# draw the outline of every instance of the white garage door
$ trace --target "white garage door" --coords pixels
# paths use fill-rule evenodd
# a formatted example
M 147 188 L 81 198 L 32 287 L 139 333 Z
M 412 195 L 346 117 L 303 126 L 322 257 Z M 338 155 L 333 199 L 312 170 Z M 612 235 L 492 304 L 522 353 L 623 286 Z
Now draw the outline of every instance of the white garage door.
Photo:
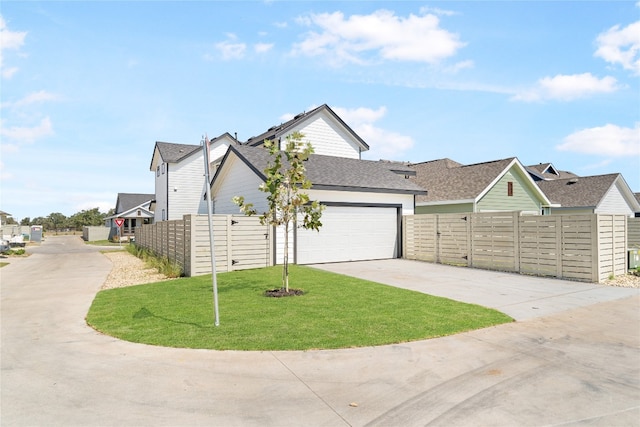
M 397 209 L 393 207 L 327 206 L 322 215 L 321 221 L 323 225 L 318 232 L 301 228 L 297 230 L 297 264 L 305 264 L 394 258 L 398 256 L 398 224 Z

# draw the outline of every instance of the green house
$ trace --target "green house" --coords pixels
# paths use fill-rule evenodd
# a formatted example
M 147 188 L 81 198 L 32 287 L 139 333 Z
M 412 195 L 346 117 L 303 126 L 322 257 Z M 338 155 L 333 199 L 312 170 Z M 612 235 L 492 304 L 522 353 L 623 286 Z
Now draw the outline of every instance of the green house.
M 410 166 L 417 174 L 412 178 L 427 191 L 427 195 L 416 196 L 415 214 L 478 212 L 521 211 L 526 214 L 547 214 L 551 203 L 533 180 L 525 168 L 516 157 L 505 159 L 468 165 L 464 165 L 449 159 L 442 159 L 414 164 Z

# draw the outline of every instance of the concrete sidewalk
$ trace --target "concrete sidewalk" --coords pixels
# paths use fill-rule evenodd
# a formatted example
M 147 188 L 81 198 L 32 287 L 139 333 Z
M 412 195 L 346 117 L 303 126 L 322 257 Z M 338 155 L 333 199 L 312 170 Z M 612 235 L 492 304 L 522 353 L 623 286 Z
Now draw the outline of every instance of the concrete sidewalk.
M 602 302 L 640 295 L 640 289 L 614 287 L 590 283 L 578 282 L 461 267 L 400 259 L 385 260 L 311 265 L 311 267 L 434 295 L 497 309 L 520 321 L 549 315 Z

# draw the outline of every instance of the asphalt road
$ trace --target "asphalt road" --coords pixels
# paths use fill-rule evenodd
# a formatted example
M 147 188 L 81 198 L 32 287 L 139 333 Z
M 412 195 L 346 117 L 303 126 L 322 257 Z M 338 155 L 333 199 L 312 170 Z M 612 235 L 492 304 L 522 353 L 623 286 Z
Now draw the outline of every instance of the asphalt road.
M 640 415 L 640 297 L 627 296 L 527 320 L 443 338 L 381 347 L 305 352 L 247 352 L 170 349 L 123 342 L 97 333 L 83 321 L 93 298 L 111 269 L 110 261 L 94 248 L 85 246 L 75 237 L 48 238 L 31 256 L 0 269 L 1 323 L 1 402 L 0 423 L 4 426 L 358 426 L 568 425 L 637 426 Z

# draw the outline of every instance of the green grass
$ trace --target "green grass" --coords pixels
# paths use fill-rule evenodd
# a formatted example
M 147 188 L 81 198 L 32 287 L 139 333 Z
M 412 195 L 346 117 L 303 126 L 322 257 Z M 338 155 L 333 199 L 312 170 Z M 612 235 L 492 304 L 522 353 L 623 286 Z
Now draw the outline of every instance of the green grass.
M 270 298 L 263 296 L 265 290 L 279 287 L 281 267 L 231 272 L 218 275 L 218 283 L 220 326 L 214 326 L 211 275 L 101 291 L 96 297 L 87 316 L 87 323 L 103 333 L 129 341 L 163 346 L 227 350 L 292 350 L 327 349 L 382 345 L 444 336 L 512 321 L 510 317 L 495 310 L 309 268 L 292 265 L 290 273 L 291 287 L 304 289 L 305 295 L 285 298 Z
M 4 267 L 10 264 L 7 262 L 0 262 L 0 268 Z

